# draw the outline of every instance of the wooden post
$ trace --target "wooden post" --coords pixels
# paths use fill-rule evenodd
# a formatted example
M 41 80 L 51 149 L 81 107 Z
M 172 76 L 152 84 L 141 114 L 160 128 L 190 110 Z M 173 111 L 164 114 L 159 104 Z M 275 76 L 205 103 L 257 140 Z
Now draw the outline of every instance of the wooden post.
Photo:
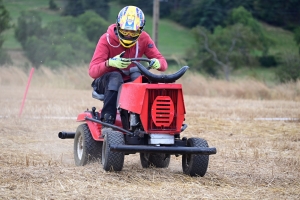
M 156 46 L 158 46 L 158 30 L 159 14 L 159 1 L 161 0 L 153 0 L 153 29 L 152 38 Z

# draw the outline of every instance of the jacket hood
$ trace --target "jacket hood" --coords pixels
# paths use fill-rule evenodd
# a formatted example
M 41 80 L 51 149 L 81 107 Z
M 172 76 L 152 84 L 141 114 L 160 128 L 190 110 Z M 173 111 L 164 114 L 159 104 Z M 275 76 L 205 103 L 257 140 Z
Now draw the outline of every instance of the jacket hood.
M 116 24 L 112 24 L 108 27 L 107 32 L 108 36 L 109 35 L 108 39 L 110 40 L 109 42 L 114 45 L 118 45 L 119 44 L 119 40 L 118 37 L 115 32 Z

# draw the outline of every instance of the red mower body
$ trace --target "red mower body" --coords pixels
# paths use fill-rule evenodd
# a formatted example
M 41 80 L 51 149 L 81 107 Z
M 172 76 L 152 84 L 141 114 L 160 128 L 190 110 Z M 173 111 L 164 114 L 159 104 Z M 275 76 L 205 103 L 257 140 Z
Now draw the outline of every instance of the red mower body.
M 142 83 L 142 76 L 133 82 L 123 84 L 120 91 L 118 102 L 118 106 L 123 109 L 136 113 L 140 115 L 140 119 L 146 133 L 158 133 L 179 134 L 184 120 L 185 109 L 181 84 L 162 84 L 160 83 L 156 84 Z
M 142 77 L 140 77 L 133 82 L 123 84 L 120 90 L 118 101 L 118 107 L 139 114 L 145 133 L 165 133 L 173 135 L 181 133 L 181 128 L 184 120 L 185 110 L 182 88 L 181 84 L 162 84 L 160 83 L 156 84 L 142 83 Z M 89 110 L 79 114 L 77 118 L 77 122 L 86 122 L 90 130 L 92 137 L 97 141 L 103 141 L 101 130 L 102 125 L 98 123 L 86 120 L 85 117 L 93 118 L 93 114 Z M 122 123 L 119 111 L 117 113 L 115 125 L 122 128 Z M 100 113 L 96 113 L 98 119 L 100 119 Z
M 92 136 L 94 140 L 99 141 L 103 141 L 103 139 L 101 131 L 102 125 L 98 123 L 86 120 L 86 117 L 93 118 L 93 113 L 90 111 L 86 111 L 82 113 L 80 113 L 77 117 L 77 122 L 83 122 L 87 123 L 88 126 L 90 130 Z M 121 114 L 117 113 L 115 124 L 116 126 L 121 127 L 122 127 L 122 123 L 121 120 L 120 115 Z M 97 117 L 96 118 L 100 119 L 100 113 L 96 112 Z

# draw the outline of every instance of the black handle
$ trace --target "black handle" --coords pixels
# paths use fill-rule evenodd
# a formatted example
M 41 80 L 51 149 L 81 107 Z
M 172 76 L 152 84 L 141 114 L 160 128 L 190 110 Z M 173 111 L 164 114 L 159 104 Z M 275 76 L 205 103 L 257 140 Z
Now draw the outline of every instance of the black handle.
M 128 58 L 132 61 L 140 61 L 151 62 L 151 59 L 145 58 Z

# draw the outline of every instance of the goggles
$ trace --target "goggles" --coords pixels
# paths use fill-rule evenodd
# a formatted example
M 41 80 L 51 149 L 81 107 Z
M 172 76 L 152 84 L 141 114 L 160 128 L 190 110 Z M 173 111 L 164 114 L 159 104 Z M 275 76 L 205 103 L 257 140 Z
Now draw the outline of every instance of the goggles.
M 123 36 L 138 37 L 140 35 L 140 31 L 139 30 L 137 31 L 133 31 L 127 30 L 119 29 L 119 31 Z

